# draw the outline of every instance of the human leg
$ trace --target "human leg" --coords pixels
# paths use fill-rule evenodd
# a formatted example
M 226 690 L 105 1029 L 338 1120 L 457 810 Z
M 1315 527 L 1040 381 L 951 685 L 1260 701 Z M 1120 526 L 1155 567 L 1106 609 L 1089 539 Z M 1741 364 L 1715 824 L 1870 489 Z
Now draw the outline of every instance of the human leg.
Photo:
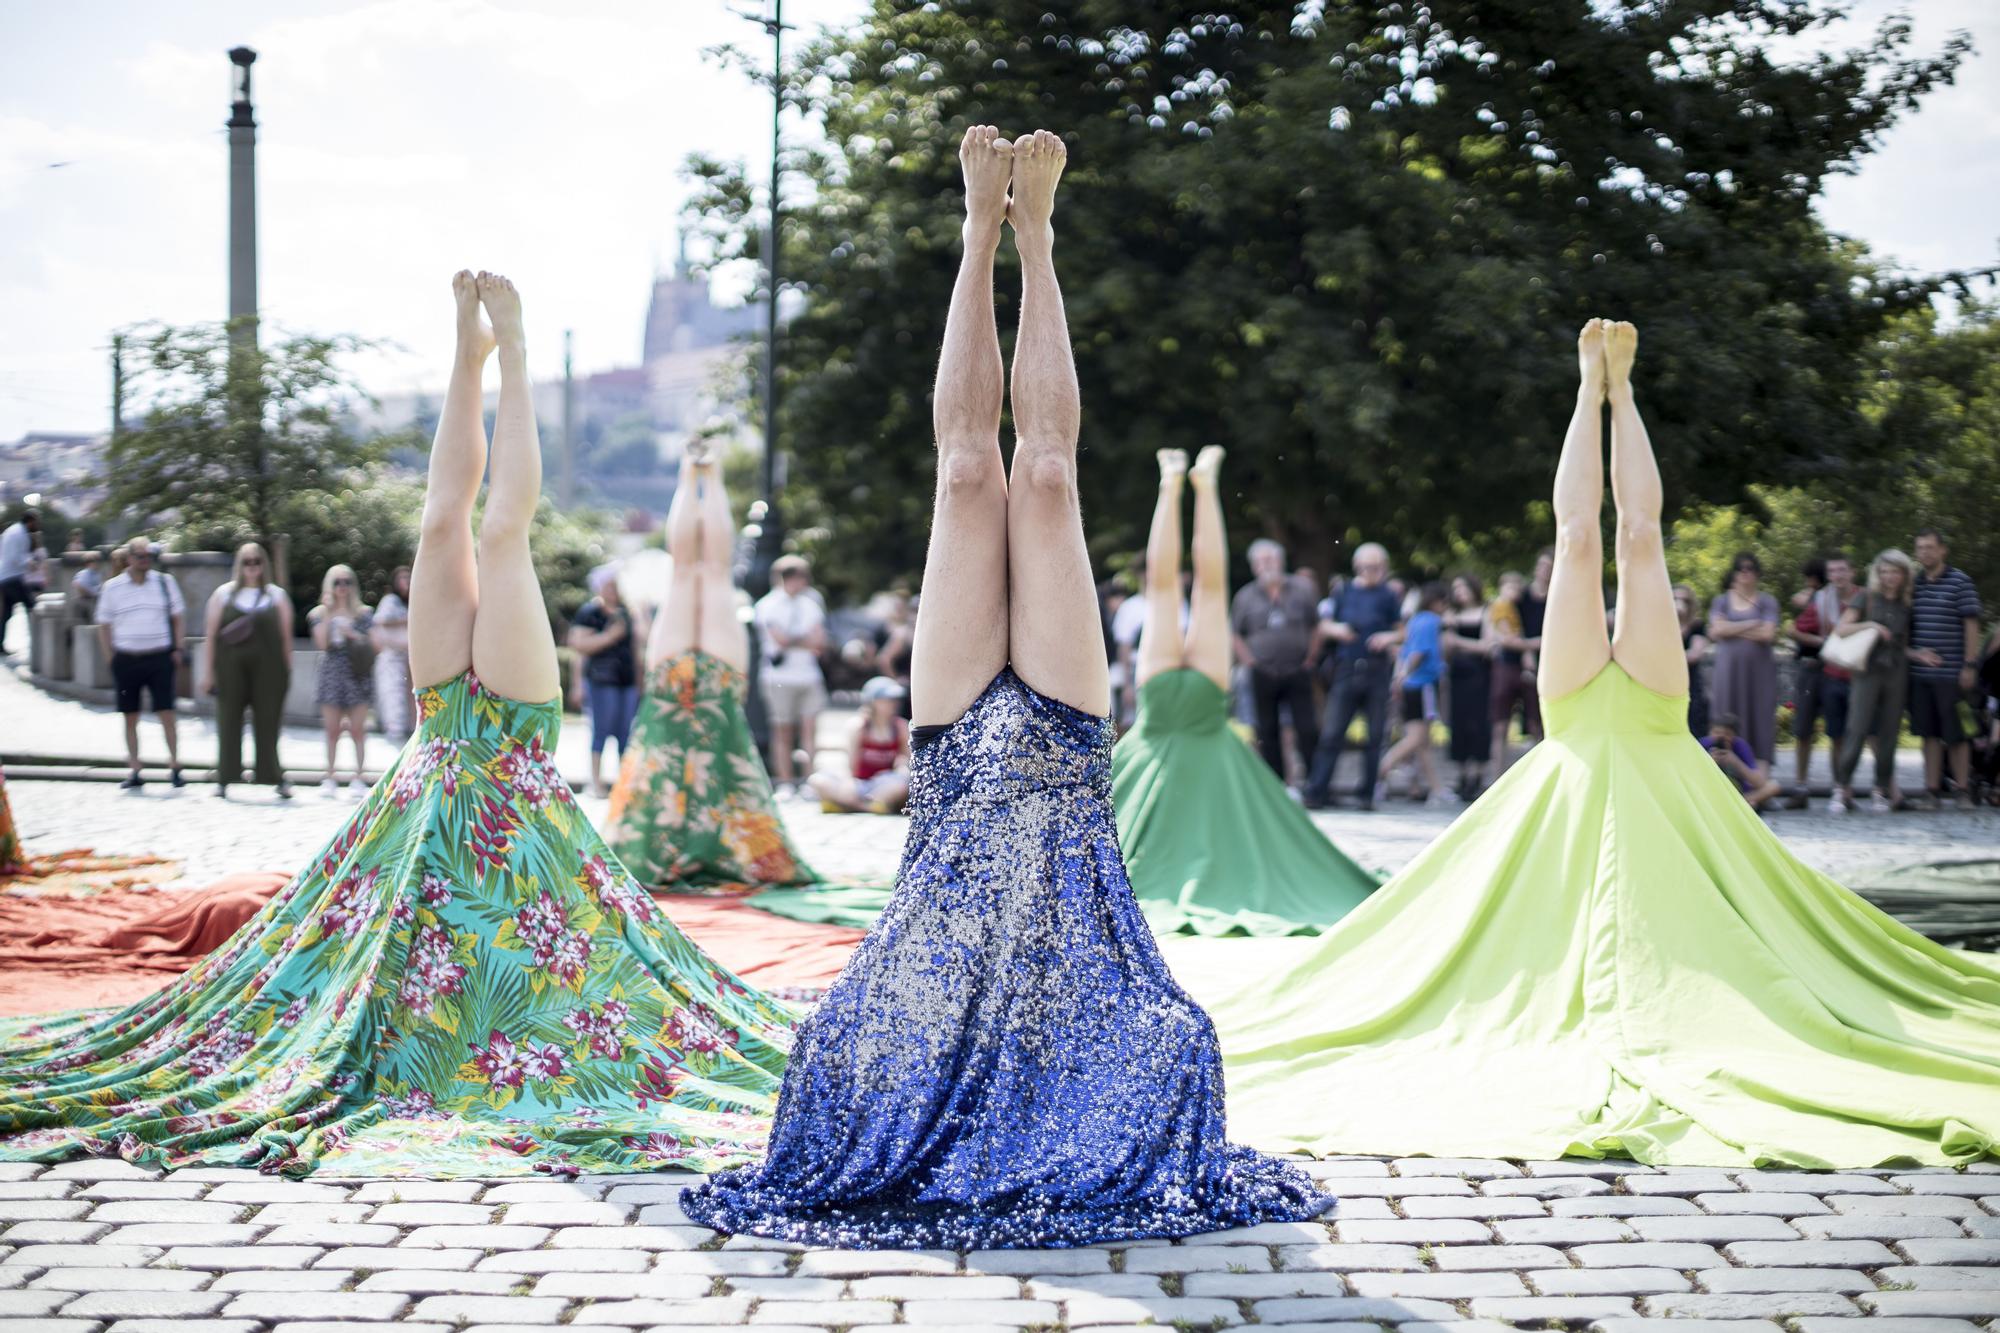
M 1009 217 L 1021 259 L 1023 288 L 1011 388 L 1016 444 L 1008 490 L 1007 523 L 1010 659 L 1018 675 L 1035 690 L 1095 716 L 1109 712 L 1109 683 L 1096 593 L 1083 531 L 1077 487 L 1076 450 L 1080 426 L 1080 400 L 1063 303 L 1053 261 L 1052 209 L 1066 154 L 1061 138 L 1047 131 L 1039 131 L 1015 141 Z
M 1356 688 L 1356 666 L 1351 663 L 1342 663 L 1328 697 L 1317 745 L 1311 757 L 1305 796 L 1307 805 L 1321 805 L 1328 801 L 1340 758 L 1346 746 L 1348 732 L 1365 699 L 1365 690 Z M 1365 794 L 1372 796 L 1373 774 Z
M 671 500 L 665 526 L 666 545 L 672 564 L 667 592 L 654 617 L 647 647 L 645 664 L 648 671 L 668 659 L 698 648 L 702 585 L 700 501 L 696 493 L 700 484 L 697 466 L 689 456 L 682 457 L 681 475 Z
M 1260 753 L 1281 781 L 1285 779 L 1286 767 L 1279 709 L 1285 678 L 1270 675 L 1253 669 L 1248 673 L 1255 717 L 1255 727 Z
M 219 784 L 225 787 L 242 781 L 242 732 L 252 684 L 249 678 L 252 664 L 247 656 L 218 643 L 214 661 L 215 717 L 217 752 L 216 778 Z
M 1218 491 L 1220 467 L 1224 452 L 1221 446 L 1205 446 L 1189 475 L 1195 499 L 1192 550 L 1194 577 L 1184 656 L 1186 665 L 1205 674 L 1223 690 L 1228 691 L 1231 648 L 1226 534 Z
M 1380 759 L 1390 727 L 1389 714 L 1391 687 L 1391 671 L 1387 663 L 1371 655 L 1366 661 L 1366 671 L 1360 682 L 1366 730 L 1366 738 L 1362 754 L 1362 779 L 1357 793 L 1364 805 L 1372 804 L 1380 777 Z
M 1606 385 L 1604 320 L 1590 320 L 1578 338 L 1581 382 L 1556 472 L 1553 499 L 1557 536 L 1539 659 L 1538 689 L 1549 698 L 1560 698 L 1589 683 L 1612 657 L 1607 633 L 1602 580 L 1603 556 L 1600 523 L 1603 496 L 1602 415 Z M 1620 597 L 1620 624 L 1624 621 L 1624 597 Z
M 540 703 L 560 696 L 560 678 L 551 624 L 530 554 L 529 533 L 541 493 L 541 458 L 527 366 L 519 295 L 511 282 L 498 274 L 481 274 L 476 285 L 498 346 L 501 386 L 491 448 L 491 476 L 477 544 L 478 607 L 472 631 L 472 666 L 483 683 L 503 697 Z
M 289 685 L 290 673 L 281 655 L 263 654 L 252 660 L 248 687 L 254 748 L 253 780 L 260 784 L 279 786 L 285 781 L 279 748 L 282 731 L 284 699 Z
M 1630 374 L 1638 339 L 1637 330 L 1629 323 L 1617 322 L 1603 326 L 1611 422 L 1611 483 L 1617 518 L 1615 549 L 1618 595 L 1611 655 L 1636 682 L 1670 697 L 1687 694 L 1689 687 L 1688 665 L 1664 554 L 1661 520 L 1663 493 L 1657 464 L 1633 395 Z
M 1895 768 L 1899 736 L 1906 702 L 1908 678 L 1904 672 L 1884 672 L 1876 725 L 1874 729 L 1875 777 L 1877 788 L 1893 802 L 1899 801 L 1902 795 Z
M 1293 720 L 1294 739 L 1302 766 L 1308 770 L 1317 750 L 1320 738 L 1318 719 L 1321 705 L 1315 693 L 1312 674 L 1302 668 L 1291 673 L 1284 681 L 1281 699 L 1288 708 Z M 1280 777 L 1285 780 L 1285 770 L 1280 768 Z
M 706 449 L 696 467 L 696 496 L 699 518 L 699 561 L 697 567 L 699 604 L 698 643 L 703 651 L 740 671 L 747 671 L 750 648 L 746 628 L 739 615 L 734 576 L 735 531 L 719 461 Z
M 322 704 L 321 709 L 326 759 L 322 782 L 329 784 L 335 782 L 338 743 L 342 732 L 343 721 L 341 708 L 331 704 Z
M 481 383 L 484 361 L 494 348 L 493 335 L 480 315 L 475 276 L 463 270 L 452 278 L 458 341 L 430 457 L 419 543 L 411 571 L 409 656 L 413 685 L 423 689 L 461 674 L 471 666 L 473 634 L 479 591 L 470 519 L 487 458 Z
M 951 299 L 934 392 L 934 423 L 938 452 L 936 498 L 912 653 L 912 721 L 919 726 L 955 722 L 1008 661 L 1008 487 L 997 438 L 1005 382 L 993 306 L 993 265 L 1010 183 L 1012 148 L 990 125 L 969 128 L 959 151 L 967 188 L 964 251 Z
M 358 784 L 364 781 L 366 739 L 368 730 L 369 706 L 364 704 L 345 710 L 345 725 L 350 741 L 353 757 L 353 781 Z
M 1179 627 L 1179 590 L 1181 570 L 1181 499 L 1188 463 L 1185 451 L 1177 449 L 1159 450 L 1160 484 L 1147 547 L 1144 593 L 1147 621 L 1139 646 L 1135 683 L 1141 687 L 1156 674 L 1183 666 L 1183 645 Z

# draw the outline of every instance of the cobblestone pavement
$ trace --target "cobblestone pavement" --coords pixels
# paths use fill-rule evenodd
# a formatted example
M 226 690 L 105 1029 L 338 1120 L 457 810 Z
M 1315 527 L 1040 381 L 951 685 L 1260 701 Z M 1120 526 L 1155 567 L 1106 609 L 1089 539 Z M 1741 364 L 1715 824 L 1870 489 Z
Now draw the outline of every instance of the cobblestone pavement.
M 1048 1251 L 842 1252 L 716 1234 L 687 1223 L 675 1200 L 687 1176 L 591 1177 L 565 1182 L 280 1181 L 239 1170 L 187 1170 L 162 1177 L 115 1161 L 0 1168 L 0 1318 L 12 1331 L 297 1333 L 549 1327 L 839 1329 L 895 1323 L 964 1329 L 1213 1328 L 1252 1323 L 1345 1333 L 1495 1326 L 1696 1332 L 1709 1328 L 1830 1333 L 1864 1319 L 1886 1319 L 1894 1333 L 1969 1333 L 2000 1318 L 2000 1165 L 1907 1173 L 1657 1170 L 1625 1163 L 1352 1158 L 1312 1164 L 1342 1202 L 1327 1222 L 1274 1224 L 1187 1239 Z

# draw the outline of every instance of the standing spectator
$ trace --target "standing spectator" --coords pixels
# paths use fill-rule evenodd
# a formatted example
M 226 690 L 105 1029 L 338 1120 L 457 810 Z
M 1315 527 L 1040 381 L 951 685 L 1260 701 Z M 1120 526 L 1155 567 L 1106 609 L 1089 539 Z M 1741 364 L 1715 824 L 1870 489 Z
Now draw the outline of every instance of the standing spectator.
M 1523 733 L 1531 745 L 1542 740 L 1543 726 L 1535 677 L 1554 554 L 1546 549 L 1538 555 L 1531 580 L 1523 584 L 1520 574 L 1502 574 L 1500 602 L 1493 607 L 1493 637 L 1489 647 L 1494 657 L 1490 711 L 1493 728 L 1493 776 L 1495 781 L 1511 762 L 1509 736 L 1515 712 L 1519 711 Z
M 1237 662 L 1248 671 L 1260 752 L 1282 782 L 1287 772 L 1280 708 L 1290 711 L 1301 758 L 1310 764 L 1317 746 L 1316 704 L 1307 660 L 1313 641 L 1317 602 L 1311 586 L 1287 575 L 1285 547 L 1268 538 L 1252 542 L 1247 552 L 1254 580 L 1237 591 L 1231 603 L 1232 646 Z
M 1720 711 L 1714 717 L 1709 734 L 1703 741 L 1705 748 L 1720 768 L 1734 783 L 1753 809 L 1761 810 L 1783 790 L 1782 785 L 1772 778 L 1765 764 L 1756 758 L 1747 742 L 1739 734 L 1738 719 L 1732 714 Z
M 39 569 L 43 552 L 39 512 L 31 508 L 23 511 L 19 519 L 0 532 L 0 654 L 6 651 L 6 639 L 16 605 L 32 609 L 35 593 L 30 585 Z
M 231 580 L 210 596 L 205 612 L 199 688 L 216 698 L 218 796 L 227 799 L 229 786 L 242 780 L 242 733 L 246 707 L 251 716 L 254 745 L 254 782 L 275 787 L 281 800 L 292 798 L 279 753 L 284 703 L 291 677 L 294 610 L 284 589 L 273 584 L 268 556 L 260 544 L 244 543 L 236 554 Z
M 1894 549 L 1881 552 L 1871 565 L 1866 590 L 1852 598 L 1834 635 L 1841 638 L 1872 628 L 1878 637 L 1866 664 L 1853 678 L 1849 723 L 1836 760 L 1835 793 L 1828 812 L 1841 815 L 1853 807 L 1852 780 L 1864 741 L 1871 742 L 1875 753 L 1875 784 L 1870 810 L 1886 814 L 1902 801 L 1894 767 L 1908 680 L 1907 661 L 1912 615 L 1913 564 L 1907 555 Z
M 1330 803 L 1331 787 L 1350 725 L 1358 712 L 1364 717 L 1366 730 L 1357 800 L 1361 809 L 1372 810 L 1380 797 L 1378 773 L 1388 714 L 1396 649 L 1400 642 L 1400 597 L 1389 584 L 1387 550 L 1372 541 L 1357 548 L 1353 557 L 1354 579 L 1323 608 L 1312 650 L 1316 656 L 1323 642 L 1335 643 L 1335 672 L 1304 797 L 1307 808 L 1324 808 Z
M 1980 602 L 1971 578 L 1963 571 L 1948 564 L 1948 544 L 1936 528 L 1925 528 L 1916 535 L 1915 550 L 1919 571 L 1914 580 L 1909 661 L 1910 665 L 1909 706 L 1913 732 L 1923 740 L 1927 806 L 1934 809 L 1941 803 L 1945 764 L 1948 757 L 1959 810 L 1971 810 L 1970 759 L 1969 697 L 1977 681 L 1980 644 Z
M 615 741 L 621 763 L 627 754 L 630 732 L 641 694 L 637 647 L 646 638 L 632 611 L 623 604 L 615 564 L 593 569 L 588 582 L 594 596 L 579 609 L 568 632 L 567 645 L 579 655 L 591 722 L 590 786 L 592 795 L 601 798 L 608 793 L 600 772 L 606 743 Z
M 1688 665 L 1689 683 L 1689 724 L 1691 733 L 1698 738 L 1708 737 L 1710 712 L 1704 668 L 1711 646 L 1705 632 L 1706 624 L 1694 589 L 1685 583 L 1673 586 L 1673 595 L 1680 628 L 1681 641 Z
M 172 786 L 185 786 L 177 755 L 176 677 L 183 658 L 185 600 L 173 575 L 154 570 L 156 552 L 146 538 L 136 536 L 127 544 L 127 571 L 106 582 L 99 596 L 96 614 L 100 645 L 113 673 L 118 709 L 124 718 L 129 772 L 121 787 L 135 791 L 141 788 L 138 729 L 142 693 L 148 696 L 161 724 L 169 755 Z
M 1838 666 L 1822 659 L 1823 645 L 1837 628 L 1845 608 L 1855 593 L 1851 566 L 1845 556 L 1837 553 L 1808 560 L 1802 570 L 1805 586 L 1793 600 L 1797 609 L 1791 632 L 1797 650 L 1794 729 L 1796 747 L 1794 807 L 1804 805 L 1817 723 L 1823 719 L 1831 753 L 1836 756 L 1845 731 L 1852 678 Z
M 320 790 L 323 796 L 337 795 L 336 762 L 339 739 L 344 731 L 350 737 L 355 764 L 348 794 L 357 800 L 365 794 L 364 762 L 368 714 L 373 695 L 373 648 L 370 638 L 372 611 L 361 599 L 356 576 L 350 567 L 337 563 L 323 577 L 320 602 L 308 616 L 314 643 L 322 651 L 316 679 L 316 697 L 323 719 L 327 760 Z
M 376 651 L 374 670 L 374 689 L 377 714 L 386 738 L 399 749 L 415 729 L 413 689 L 409 663 L 409 598 L 411 569 L 400 565 L 392 572 L 391 589 L 376 605 L 370 639 Z
M 1735 714 L 1741 724 L 1742 736 L 1767 770 L 1774 760 L 1776 721 L 1776 664 L 1773 649 L 1780 618 L 1776 599 L 1760 589 L 1761 563 L 1753 553 L 1744 550 L 1735 557 L 1724 591 L 1711 602 L 1707 634 L 1718 645 L 1710 697 L 1716 713 Z
M 826 644 L 824 607 L 811 588 L 809 563 L 797 555 L 787 555 L 772 563 L 773 588 L 755 604 L 754 616 L 765 660 L 760 680 L 771 731 L 771 755 L 778 790 L 795 794 L 799 786 L 794 749 L 803 750 L 808 773 L 814 764 L 816 718 L 825 705 L 826 694 L 819 656 Z
M 1460 573 L 1451 582 L 1451 607 L 1444 616 L 1443 649 L 1447 665 L 1448 716 L 1450 724 L 1449 759 L 1459 767 L 1455 791 L 1461 800 L 1470 801 L 1478 795 L 1484 770 L 1491 757 L 1491 660 L 1487 652 L 1488 624 L 1482 584 L 1474 575 Z
M 1384 787 L 1402 763 L 1414 762 L 1426 801 L 1433 806 L 1458 803 L 1455 795 L 1438 784 L 1431 744 L 1431 728 L 1439 715 L 1440 685 L 1444 677 L 1444 618 L 1451 597 L 1444 583 L 1430 582 L 1419 589 L 1417 607 L 1406 624 L 1397 669 L 1403 735 L 1385 756 L 1382 767 Z
M 82 566 L 71 580 L 66 591 L 65 608 L 72 624 L 89 624 L 94 622 L 98 598 L 105 583 L 105 576 L 102 559 L 98 551 L 88 550 L 83 553 Z
M 914 644 L 915 600 L 905 588 L 897 587 L 891 591 L 883 638 L 876 660 L 876 671 L 900 686 L 904 694 L 897 700 L 898 714 L 907 721 L 909 714 L 908 696 Z

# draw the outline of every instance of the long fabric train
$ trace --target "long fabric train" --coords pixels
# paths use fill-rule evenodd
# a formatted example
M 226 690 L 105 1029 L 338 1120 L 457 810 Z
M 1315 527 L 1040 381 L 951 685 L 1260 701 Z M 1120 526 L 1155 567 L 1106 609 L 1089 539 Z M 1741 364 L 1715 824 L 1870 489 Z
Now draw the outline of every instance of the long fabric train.
M 476 1176 L 715 1167 L 755 1156 L 790 1039 L 791 1015 L 712 962 L 669 922 L 582 817 L 551 758 L 560 708 L 496 697 L 469 673 L 419 693 L 421 727 L 349 822 L 257 916 L 171 987 L 125 1010 L 0 1022 L 0 1160 L 52 1160 L 89 1152 L 158 1166 L 251 1164 L 288 1174 Z
M 1967 1162 L 2000 1143 L 2000 957 L 1952 951 L 1924 938 L 1792 857 L 1685 730 L 1687 699 L 1650 692 L 1613 664 L 1583 689 L 1544 704 L 1549 734 L 1434 844 L 1316 944 L 1295 967 L 1258 981 L 1216 1007 L 1238 1131 L 1250 1142 L 1318 1151 L 1542 1158 L 1618 1154 L 1653 1164 L 1828 1167 Z

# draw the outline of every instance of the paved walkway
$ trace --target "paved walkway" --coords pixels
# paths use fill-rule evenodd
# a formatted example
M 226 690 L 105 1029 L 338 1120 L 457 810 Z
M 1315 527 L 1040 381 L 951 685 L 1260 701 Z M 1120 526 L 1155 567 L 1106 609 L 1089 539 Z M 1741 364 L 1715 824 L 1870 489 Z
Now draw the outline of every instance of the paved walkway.
M 1653 1169 L 1620 1163 L 1351 1158 L 1313 1164 L 1342 1202 L 1328 1222 L 1268 1225 L 1166 1243 L 981 1253 L 816 1251 L 688 1226 L 675 1201 L 684 1176 L 590 1177 L 563 1182 L 279 1181 L 236 1170 L 189 1170 L 162 1177 L 112 1161 L 0 1169 L 0 1316 L 14 1332 L 352 1333 L 371 1324 L 432 1333 L 545 1327 L 839 1329 L 894 1323 L 963 1329 L 1214 1328 L 1251 1323 L 1347 1333 L 1502 1325 L 1698 1333 L 1710 1326 L 1831 1333 L 1873 1316 L 1897 1333 L 1970 1333 L 2000 1317 L 2000 1165 L 1966 1171 L 1802 1173 Z

